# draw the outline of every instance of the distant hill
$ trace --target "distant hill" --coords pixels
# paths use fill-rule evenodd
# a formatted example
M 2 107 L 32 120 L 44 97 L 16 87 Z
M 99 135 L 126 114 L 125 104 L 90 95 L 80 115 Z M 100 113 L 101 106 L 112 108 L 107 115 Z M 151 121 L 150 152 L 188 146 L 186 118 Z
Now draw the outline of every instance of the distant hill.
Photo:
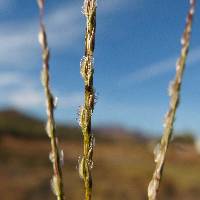
M 0 125 L 3 135 L 0 139 L 0 175 L 2 183 L 0 189 L 0 200 L 43 200 L 45 199 L 52 200 L 53 196 L 50 186 L 50 179 L 52 172 L 52 167 L 48 157 L 50 150 L 50 145 L 49 140 L 44 131 L 44 122 L 39 120 L 15 111 L 5 111 L 0 113 Z M 94 199 L 117 200 L 124 200 L 133 199 L 142 200 L 146 199 L 146 189 L 155 167 L 153 151 L 158 141 L 148 140 L 140 133 L 136 133 L 116 126 L 101 126 L 94 129 L 96 144 L 94 154 L 94 167 L 93 171 L 94 183 Z M 164 200 L 198 200 L 200 196 L 200 176 L 199 172 L 200 164 L 200 150 L 196 151 L 195 146 L 190 143 L 186 143 L 188 138 L 178 137 L 170 146 L 167 154 L 166 165 L 162 182 L 158 198 Z M 80 139 L 81 135 L 80 130 L 74 127 L 64 127 L 60 132 L 63 138 L 59 140 L 64 153 L 64 158 L 63 175 L 65 183 L 64 188 L 69 199 L 82 199 L 82 182 L 78 174 L 77 166 L 82 154 L 82 144 Z M 6 136 L 8 133 L 13 135 Z
M 40 119 L 12 109 L 0 110 L 0 137 L 2 136 L 9 135 L 15 137 L 20 137 L 34 139 L 47 139 L 47 135 L 45 131 L 45 121 Z M 96 127 L 92 130 L 98 142 L 109 143 L 121 143 L 119 142 L 128 143 L 144 143 L 148 142 L 153 139 L 154 140 L 156 139 L 142 132 L 135 130 L 128 130 L 119 126 L 110 126 L 104 126 Z M 82 134 L 80 129 L 78 126 L 61 124 L 57 124 L 57 133 L 58 137 L 62 139 L 73 140 L 77 140 L 81 141 Z M 185 133 L 182 135 L 177 135 L 174 140 L 174 142 L 178 142 L 193 143 L 194 139 L 192 133 Z
M 45 130 L 45 122 L 40 119 L 33 117 L 15 110 L 11 109 L 6 109 L 8 110 L 4 110 L 0 111 L 0 134 L 1 136 L 6 135 L 10 135 L 18 137 L 35 138 L 46 138 L 47 136 Z M 58 123 L 57 128 L 57 132 L 60 138 L 61 137 L 65 137 L 69 139 L 79 139 L 80 137 L 80 130 L 78 127 L 72 126 L 66 126 L 59 124 Z
M 0 110 L 0 136 L 8 135 L 16 137 L 20 137 L 34 139 L 46 139 L 47 137 L 45 130 L 45 121 L 18 111 L 12 109 Z M 126 142 L 146 142 L 147 138 L 142 134 L 138 131 L 132 132 L 120 127 L 114 126 L 106 126 L 102 127 L 98 127 L 94 128 L 93 132 L 96 138 L 100 142 L 117 142 L 121 141 Z M 57 133 L 59 138 L 71 140 L 80 140 L 82 136 L 81 135 L 81 129 L 77 126 L 69 125 L 57 124 Z

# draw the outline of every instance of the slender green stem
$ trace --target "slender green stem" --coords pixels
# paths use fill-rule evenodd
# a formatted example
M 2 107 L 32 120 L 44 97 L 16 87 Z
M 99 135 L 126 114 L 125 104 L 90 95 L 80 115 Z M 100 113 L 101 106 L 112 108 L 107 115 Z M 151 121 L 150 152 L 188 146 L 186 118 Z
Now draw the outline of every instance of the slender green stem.
M 83 157 L 80 163 L 79 169 L 79 173 L 84 182 L 85 192 L 85 200 L 90 200 L 92 196 L 92 181 L 91 170 L 93 163 L 93 146 L 94 140 L 93 136 L 91 132 L 91 119 L 94 107 L 95 97 L 93 85 L 93 79 L 94 67 L 93 56 L 95 43 L 96 21 L 96 0 L 85 0 L 83 7 L 83 13 L 86 18 L 86 23 L 85 46 L 85 54 L 81 62 L 81 74 L 84 81 L 85 89 L 84 106 L 81 107 L 80 114 L 80 125 L 82 129 L 83 139 Z
M 54 98 L 51 91 L 49 84 L 50 80 L 49 73 L 49 51 L 46 33 L 44 24 L 43 20 L 44 8 L 44 0 L 38 0 L 38 4 L 40 11 L 40 23 L 39 42 L 40 43 L 42 50 L 42 56 L 43 64 L 41 76 L 45 94 L 46 100 L 46 105 L 47 119 L 46 130 L 51 142 L 51 152 L 49 157 L 52 162 L 53 166 L 53 174 L 54 172 L 51 182 L 53 191 L 57 198 L 57 200 L 64 200 L 63 182 L 62 177 L 62 166 L 63 154 L 59 147 L 58 140 L 56 136 L 56 127 L 54 117 L 54 111 L 55 107 Z
M 181 43 L 182 47 L 180 56 L 177 62 L 176 69 L 176 73 L 175 77 L 173 81 L 170 85 L 169 91 L 170 99 L 169 110 L 166 115 L 164 123 L 164 129 L 162 138 L 159 146 L 157 146 L 155 153 L 155 159 L 156 165 L 154 173 L 151 181 L 150 182 L 148 189 L 148 199 L 151 200 L 156 200 L 157 198 L 159 188 L 162 176 L 162 173 L 165 161 L 167 149 L 172 135 L 173 130 L 173 126 L 175 118 L 176 111 L 179 103 L 180 97 L 182 79 L 185 67 L 186 60 L 188 53 L 189 49 L 190 39 L 191 32 L 193 19 L 195 8 L 195 0 L 190 0 L 190 6 L 183 35 L 181 41 Z

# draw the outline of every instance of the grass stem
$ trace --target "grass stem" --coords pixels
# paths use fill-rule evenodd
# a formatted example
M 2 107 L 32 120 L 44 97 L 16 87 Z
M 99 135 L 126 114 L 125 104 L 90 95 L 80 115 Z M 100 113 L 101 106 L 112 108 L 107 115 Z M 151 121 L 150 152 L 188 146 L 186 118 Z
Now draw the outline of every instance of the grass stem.
M 63 151 L 60 150 L 58 142 L 58 138 L 56 136 L 56 127 L 54 118 L 55 100 L 51 91 L 49 81 L 50 83 L 49 68 L 49 59 L 50 55 L 48 45 L 47 39 L 43 17 L 44 15 L 44 0 L 37 0 L 40 11 L 40 31 L 38 36 L 39 38 L 39 42 L 41 46 L 42 50 L 42 55 L 43 65 L 41 75 L 42 82 L 44 89 L 46 100 L 46 107 L 47 119 L 46 130 L 51 142 L 51 152 L 49 156 L 50 160 L 52 161 L 53 167 L 53 176 L 51 182 L 52 189 L 57 198 L 57 200 L 64 200 L 63 182 L 62 173 L 62 171 Z
M 195 0 L 190 0 L 190 6 L 187 17 L 186 21 L 186 25 L 183 34 L 181 41 L 182 48 L 181 49 L 181 53 L 176 65 L 176 74 L 174 79 L 171 83 L 169 87 L 169 95 L 170 97 L 169 110 L 166 115 L 164 122 L 164 129 L 162 138 L 159 146 L 157 146 L 155 153 L 155 160 L 156 164 L 155 171 L 154 171 L 152 179 L 148 187 L 148 199 L 151 200 L 156 200 L 157 198 L 159 188 L 162 176 L 162 173 L 165 161 L 167 149 L 170 142 L 170 139 L 172 135 L 173 129 L 173 123 L 174 125 L 176 111 L 178 107 L 180 98 L 181 86 L 183 76 L 185 67 L 186 60 L 188 53 L 189 49 L 191 32 L 193 19 L 195 8 Z
M 85 194 L 85 200 L 91 200 L 92 196 L 92 178 L 91 171 L 93 164 L 93 156 L 94 138 L 91 132 L 91 119 L 94 107 L 95 99 L 95 93 L 93 85 L 93 81 L 94 65 L 93 56 L 95 44 L 96 21 L 96 0 L 84 0 L 83 11 L 84 16 L 85 15 L 86 19 L 86 23 L 85 44 L 85 54 L 81 62 L 81 74 L 84 81 L 85 89 L 84 106 L 81 107 L 80 114 L 80 125 L 82 130 L 83 138 L 83 157 L 80 163 L 79 168 L 79 173 L 84 182 Z

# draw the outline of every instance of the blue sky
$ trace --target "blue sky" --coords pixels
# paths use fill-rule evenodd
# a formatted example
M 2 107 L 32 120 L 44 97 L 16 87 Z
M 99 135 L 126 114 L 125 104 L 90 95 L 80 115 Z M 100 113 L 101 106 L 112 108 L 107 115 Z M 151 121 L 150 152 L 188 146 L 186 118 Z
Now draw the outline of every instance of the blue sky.
M 188 0 L 179 1 L 127 0 L 98 0 L 97 27 L 95 57 L 95 75 L 94 82 L 98 98 L 93 117 L 94 125 L 117 125 L 129 128 L 136 128 L 157 133 L 162 130 L 163 119 L 168 107 L 169 96 L 167 91 L 170 80 L 174 77 L 176 61 L 180 51 L 180 38 L 184 28 L 186 15 L 188 8 Z M 38 26 L 38 10 L 35 1 L 19 0 L 0 0 L 0 95 L 0 108 L 11 107 L 45 118 L 44 96 L 40 81 L 41 59 L 40 55 L 41 51 L 37 40 Z M 58 106 L 56 112 L 57 121 L 61 121 L 65 123 L 76 123 L 78 109 L 83 101 L 83 82 L 79 72 L 80 68 L 79 64 L 84 52 L 84 34 L 85 20 L 81 12 L 82 1 L 74 0 L 66 0 L 54 1 L 46 0 L 46 14 L 45 19 L 51 52 L 51 84 L 54 95 L 58 97 Z M 191 130 L 196 134 L 200 133 L 200 67 L 200 28 L 199 24 L 200 16 L 200 6 L 198 1 L 193 29 L 190 52 L 187 63 L 183 84 L 180 106 L 178 112 L 175 126 L 176 130 Z

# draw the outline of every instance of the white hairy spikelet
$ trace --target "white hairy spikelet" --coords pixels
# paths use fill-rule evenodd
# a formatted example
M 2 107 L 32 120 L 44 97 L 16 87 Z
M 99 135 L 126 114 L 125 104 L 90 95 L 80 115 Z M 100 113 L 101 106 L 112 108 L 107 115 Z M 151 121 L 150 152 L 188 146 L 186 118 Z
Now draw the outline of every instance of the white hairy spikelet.
M 59 196 L 59 189 L 58 184 L 59 186 L 58 182 L 58 178 L 55 176 L 53 176 L 51 180 L 51 184 L 52 192 L 56 195 L 54 196 Z
M 79 163 L 79 175 L 82 180 L 84 177 L 84 158 L 82 158 Z
M 37 0 L 38 5 L 40 9 L 43 9 L 44 5 L 44 1 L 46 0 Z

